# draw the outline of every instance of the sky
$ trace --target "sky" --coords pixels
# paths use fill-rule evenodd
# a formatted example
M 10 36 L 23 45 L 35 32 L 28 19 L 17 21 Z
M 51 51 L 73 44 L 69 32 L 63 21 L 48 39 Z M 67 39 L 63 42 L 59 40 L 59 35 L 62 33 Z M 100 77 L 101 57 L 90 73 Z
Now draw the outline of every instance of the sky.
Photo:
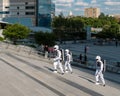
M 105 13 L 103 14 L 109 15 L 120 14 L 120 0 L 52 0 L 55 4 L 56 8 L 54 9 L 56 10 L 55 13 L 57 15 L 61 14 L 59 13 L 62 12 L 64 16 L 69 16 L 67 15 L 71 12 L 69 11 L 72 11 L 72 14 L 75 16 L 84 16 L 84 8 L 88 8 L 93 7 L 93 8 L 95 7 L 100 8 L 100 12 Z

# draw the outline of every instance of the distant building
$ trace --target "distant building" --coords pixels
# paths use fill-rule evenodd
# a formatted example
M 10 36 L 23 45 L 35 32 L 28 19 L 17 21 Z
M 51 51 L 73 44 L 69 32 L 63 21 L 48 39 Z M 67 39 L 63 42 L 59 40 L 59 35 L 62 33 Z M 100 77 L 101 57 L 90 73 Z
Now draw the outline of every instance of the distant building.
M 113 16 L 120 21 L 120 14 L 116 14 L 116 15 Z
M 38 5 L 37 12 L 37 17 L 38 21 L 37 19 L 38 23 L 37 21 L 38 25 L 38 26 L 50 28 L 51 26 L 51 19 L 52 21 L 51 17 L 52 7 L 53 9 L 52 5 L 51 0 L 38 0 L 37 7 Z
M 73 16 L 73 14 L 71 10 L 69 13 L 69 16 Z
M 119 23 L 120 21 L 120 14 L 113 14 L 111 15 L 112 14 L 108 15 L 108 16 L 116 18 L 116 21 L 117 19 Z
M 98 18 L 100 14 L 100 9 L 98 8 L 94 8 L 90 7 L 92 8 L 85 8 L 85 12 L 84 13 L 85 17 Z
M 0 0 L 0 20 L 6 22 L 13 24 L 15 23 L 19 23 L 29 27 L 32 27 L 32 29 L 35 29 L 36 26 L 38 30 L 39 29 L 41 29 L 37 27 L 44 27 L 44 28 L 51 29 L 51 25 L 52 17 L 50 16 L 54 16 L 55 12 L 55 4 L 50 1 L 52 0 Z
M 0 0 L 0 20 L 5 17 L 9 14 L 8 6 L 10 5 L 9 2 L 9 0 Z
M 67 17 L 70 18 L 74 16 L 72 12 L 73 11 L 70 11 Z
M 91 27 L 91 32 L 98 33 L 102 31 L 104 29 L 102 28 L 95 28 Z

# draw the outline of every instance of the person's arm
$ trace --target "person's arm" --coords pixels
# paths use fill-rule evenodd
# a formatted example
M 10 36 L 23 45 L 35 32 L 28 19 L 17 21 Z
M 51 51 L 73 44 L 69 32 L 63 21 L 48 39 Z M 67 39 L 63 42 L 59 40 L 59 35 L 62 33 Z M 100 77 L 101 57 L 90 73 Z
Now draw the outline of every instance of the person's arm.
M 100 69 L 98 73 L 98 74 L 102 73 L 103 69 L 103 63 L 104 62 L 100 61 Z
M 61 60 L 61 53 L 58 49 L 57 51 L 57 55 L 54 59 L 54 61 L 59 60 Z
M 70 53 L 68 56 L 68 61 L 70 64 L 71 58 Z

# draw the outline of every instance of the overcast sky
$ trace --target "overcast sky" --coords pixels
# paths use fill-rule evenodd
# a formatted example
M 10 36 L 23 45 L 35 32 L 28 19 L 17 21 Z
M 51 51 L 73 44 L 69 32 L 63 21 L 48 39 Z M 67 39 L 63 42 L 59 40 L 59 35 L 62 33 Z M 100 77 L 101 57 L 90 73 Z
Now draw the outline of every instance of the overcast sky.
M 84 8 L 95 7 L 97 7 L 101 9 L 99 10 L 105 14 L 113 15 L 114 14 L 120 14 L 120 0 L 51 0 L 55 3 L 56 7 L 55 9 L 56 11 L 56 15 L 60 14 L 61 11 L 65 16 L 69 14 L 70 11 L 72 11 L 73 15 L 78 16 L 78 15 L 83 16 L 84 14 Z

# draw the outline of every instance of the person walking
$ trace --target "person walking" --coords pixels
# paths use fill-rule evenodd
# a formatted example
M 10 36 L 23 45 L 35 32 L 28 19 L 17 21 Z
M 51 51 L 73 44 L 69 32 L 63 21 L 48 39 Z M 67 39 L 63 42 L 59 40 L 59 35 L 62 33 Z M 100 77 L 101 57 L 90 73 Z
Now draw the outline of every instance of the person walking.
M 84 64 L 87 64 L 87 55 L 85 53 L 84 58 Z
M 84 48 L 84 53 L 87 54 L 88 50 L 88 46 L 87 44 Z
M 116 47 L 118 46 L 118 40 L 115 41 Z
M 57 73 L 58 69 L 57 71 L 57 67 L 59 67 L 63 76 L 64 73 L 61 61 L 62 57 L 61 59 L 61 50 L 60 52 L 59 47 L 60 46 L 56 45 L 54 47 L 55 52 L 56 52 L 54 60 L 53 58 L 54 62 L 53 64 L 54 68 L 54 73 Z
M 44 47 L 45 58 L 48 58 L 48 46 L 46 44 Z
M 105 82 L 103 74 L 103 68 L 104 66 L 100 56 L 96 56 L 95 60 L 96 58 L 96 68 L 95 77 L 96 81 L 95 84 L 97 85 L 101 84 L 99 82 L 101 78 L 102 84 L 104 86 L 105 86 Z
M 72 57 L 69 50 L 67 48 L 65 51 L 65 58 L 66 56 L 65 63 L 65 71 L 67 74 L 69 70 L 70 71 L 72 75 L 72 73 L 73 73 L 71 65 Z
M 81 53 L 79 56 L 80 63 L 82 64 L 82 57 L 83 57 Z

